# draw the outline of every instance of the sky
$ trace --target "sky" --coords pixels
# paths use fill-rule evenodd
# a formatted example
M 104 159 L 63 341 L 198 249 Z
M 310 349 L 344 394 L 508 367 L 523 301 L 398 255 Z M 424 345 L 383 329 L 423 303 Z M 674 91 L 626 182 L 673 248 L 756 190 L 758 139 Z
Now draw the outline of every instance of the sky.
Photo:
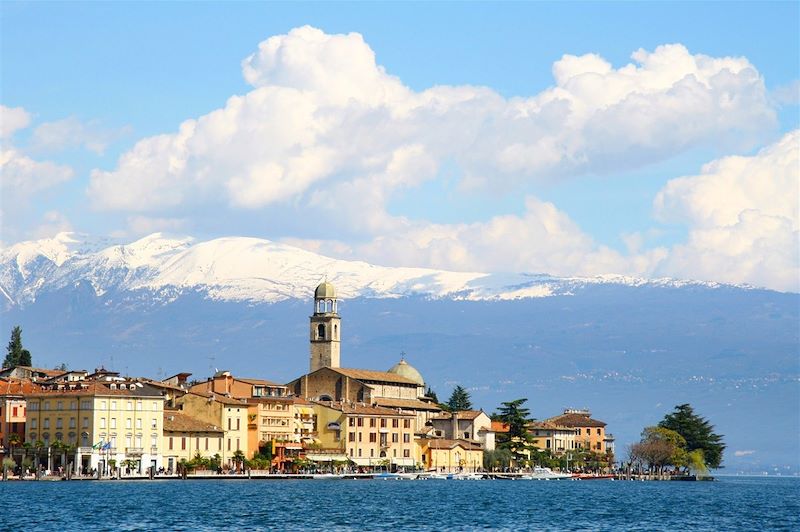
M 4 246 L 69 230 L 128 242 L 157 231 L 206 239 L 237 234 L 280 241 L 331 256 L 382 264 L 476 271 L 690 278 L 800 292 L 800 107 L 800 5 L 796 2 L 659 2 L 220 3 L 208 2 L 94 3 L 0 2 L 0 166 L 0 240 Z

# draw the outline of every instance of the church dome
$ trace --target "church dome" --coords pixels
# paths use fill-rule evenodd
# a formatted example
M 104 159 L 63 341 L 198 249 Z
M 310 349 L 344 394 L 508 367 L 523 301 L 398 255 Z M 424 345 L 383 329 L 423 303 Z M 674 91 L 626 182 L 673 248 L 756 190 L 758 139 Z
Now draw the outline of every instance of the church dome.
M 421 374 L 418 370 L 401 358 L 402 359 L 387 372 L 396 374 L 411 380 L 420 385 L 424 385 L 424 380 Z
M 334 286 L 326 281 L 322 282 L 315 290 L 315 299 L 335 299 L 336 297 Z

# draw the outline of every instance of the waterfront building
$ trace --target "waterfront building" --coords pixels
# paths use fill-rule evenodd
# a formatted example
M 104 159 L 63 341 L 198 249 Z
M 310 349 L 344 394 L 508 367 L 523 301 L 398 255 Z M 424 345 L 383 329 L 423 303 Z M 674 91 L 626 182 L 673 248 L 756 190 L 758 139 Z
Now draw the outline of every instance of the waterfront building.
M 29 379 L 3 378 L 0 381 L 0 458 L 10 455 L 12 446 L 20 446 L 25 440 L 26 412 L 26 395 L 38 391 L 39 387 Z
M 36 368 L 28 366 L 14 366 L 0 369 L 0 378 L 27 379 L 34 381 L 34 382 L 46 380 L 64 373 L 62 370 L 55 370 L 40 368 Z
M 606 433 L 606 423 L 595 419 L 591 418 L 591 411 L 584 409 L 565 409 L 563 414 L 547 419 L 546 421 L 559 425 L 575 429 L 576 433 L 576 448 L 587 450 L 600 454 L 606 454 L 609 450 L 613 450 L 613 436 Z
M 97 469 L 107 473 L 110 465 L 127 463 L 135 472 L 144 473 L 148 467 L 161 467 L 161 443 L 164 399 L 159 390 L 145 383 L 120 379 L 107 380 L 85 380 L 55 384 L 27 395 L 27 415 L 26 440 L 35 445 L 39 443 L 47 451 L 47 465 L 49 469 L 64 468 L 72 461 L 76 473 Z M 64 453 L 62 444 L 69 446 L 70 452 Z M 70 460 L 66 455 L 74 453 L 74 459 Z
M 483 410 L 463 410 L 454 412 L 442 412 L 431 420 L 433 429 L 433 436 L 438 438 L 453 439 L 461 439 L 479 443 L 484 450 L 491 451 L 495 449 L 495 433 L 492 429 L 492 420 Z
M 528 427 L 532 437 L 532 445 L 538 449 L 550 451 L 554 455 L 561 455 L 569 451 L 573 451 L 578 448 L 576 441 L 576 429 L 555 423 L 551 421 L 544 421 L 540 422 L 533 422 Z
M 248 403 L 248 458 L 252 458 L 261 448 L 272 446 L 274 442 L 285 442 L 293 440 L 292 405 L 286 386 L 262 379 L 234 377 L 229 371 L 219 371 L 205 382 L 193 386 L 189 390 L 205 393 L 213 393 L 242 400 Z
M 165 410 L 164 415 L 163 427 L 164 441 L 163 460 L 165 469 L 169 472 L 176 472 L 178 467 L 182 460 L 190 461 L 199 455 L 204 458 L 213 458 L 218 455 L 221 461 L 224 450 L 224 431 L 221 427 L 191 417 L 179 411 L 173 410 Z
M 399 410 L 352 402 L 330 402 L 314 402 L 317 422 L 315 434 L 319 449 L 315 451 L 307 450 L 307 458 L 318 461 L 340 461 L 350 460 L 359 467 L 372 469 L 376 468 L 395 469 L 416 467 L 416 445 L 414 439 L 414 414 Z
M 224 431 L 222 448 L 220 452 L 223 466 L 234 467 L 238 450 L 244 457 L 251 456 L 248 446 L 248 410 L 249 406 L 246 401 L 213 393 L 207 393 L 196 391 L 191 391 L 175 399 L 175 403 L 180 412 L 191 418 L 219 427 Z
M 483 466 L 483 449 L 478 442 L 460 439 L 432 438 L 419 440 L 422 467 L 427 470 L 441 472 L 474 472 L 480 470 Z

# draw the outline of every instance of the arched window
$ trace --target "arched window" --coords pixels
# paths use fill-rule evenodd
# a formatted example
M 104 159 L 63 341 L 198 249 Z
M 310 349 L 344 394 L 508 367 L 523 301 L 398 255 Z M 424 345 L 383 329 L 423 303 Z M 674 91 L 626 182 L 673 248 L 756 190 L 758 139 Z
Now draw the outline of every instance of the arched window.
M 318 339 L 325 339 L 325 325 L 323 324 L 319 324 L 318 327 L 317 331 L 317 335 Z

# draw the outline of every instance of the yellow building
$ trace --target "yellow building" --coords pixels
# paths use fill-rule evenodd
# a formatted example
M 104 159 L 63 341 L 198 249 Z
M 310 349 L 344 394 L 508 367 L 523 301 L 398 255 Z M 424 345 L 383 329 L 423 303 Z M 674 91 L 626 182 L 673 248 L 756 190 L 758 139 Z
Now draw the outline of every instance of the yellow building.
M 108 472 L 111 461 L 119 465 L 128 460 L 135 462 L 134 472 L 145 473 L 148 467 L 160 468 L 162 464 L 161 443 L 164 399 L 159 390 L 141 382 L 118 379 L 111 381 L 81 381 L 58 384 L 48 389 L 27 395 L 27 440 L 31 442 L 41 441 L 47 449 L 57 440 L 75 447 L 74 465 L 76 473 L 93 469 Z M 66 466 L 58 453 L 50 453 L 48 464 L 50 469 Z
M 560 455 L 578 448 L 576 440 L 576 429 L 571 427 L 560 425 L 551 421 L 531 423 L 528 428 L 531 434 L 533 446 L 539 449 L 549 451 L 555 455 Z
M 591 451 L 600 454 L 604 454 L 613 449 L 613 437 L 606 433 L 606 423 L 592 418 L 590 410 L 580 409 L 566 409 L 563 414 L 550 418 L 546 421 L 559 425 L 571 428 L 576 431 L 576 448 Z
M 245 401 L 212 393 L 189 392 L 182 396 L 175 399 L 176 405 L 183 414 L 202 422 L 220 427 L 224 431 L 222 449 L 218 451 L 221 456 L 223 466 L 234 467 L 233 459 L 236 451 L 240 451 L 246 456 L 253 456 L 248 447 L 248 410 L 249 406 Z
M 327 402 L 313 403 L 316 414 L 316 438 L 323 456 L 325 451 L 334 452 L 337 460 L 349 460 L 363 468 L 414 468 L 416 464 L 416 446 L 414 442 L 414 415 L 393 409 L 355 403 Z M 315 453 L 309 452 L 306 456 L 313 460 Z
M 199 455 L 205 458 L 212 458 L 216 455 L 222 457 L 224 450 L 224 431 L 219 426 L 195 419 L 181 412 L 168 410 L 164 412 L 163 432 L 164 436 L 164 445 L 163 456 L 165 469 L 169 472 L 177 472 L 177 465 L 183 460 L 189 461 Z
M 427 470 L 441 472 L 474 472 L 480 470 L 483 466 L 483 449 L 479 443 L 472 441 L 457 439 L 432 438 L 434 439 L 422 439 L 418 440 L 421 456 L 422 465 Z

